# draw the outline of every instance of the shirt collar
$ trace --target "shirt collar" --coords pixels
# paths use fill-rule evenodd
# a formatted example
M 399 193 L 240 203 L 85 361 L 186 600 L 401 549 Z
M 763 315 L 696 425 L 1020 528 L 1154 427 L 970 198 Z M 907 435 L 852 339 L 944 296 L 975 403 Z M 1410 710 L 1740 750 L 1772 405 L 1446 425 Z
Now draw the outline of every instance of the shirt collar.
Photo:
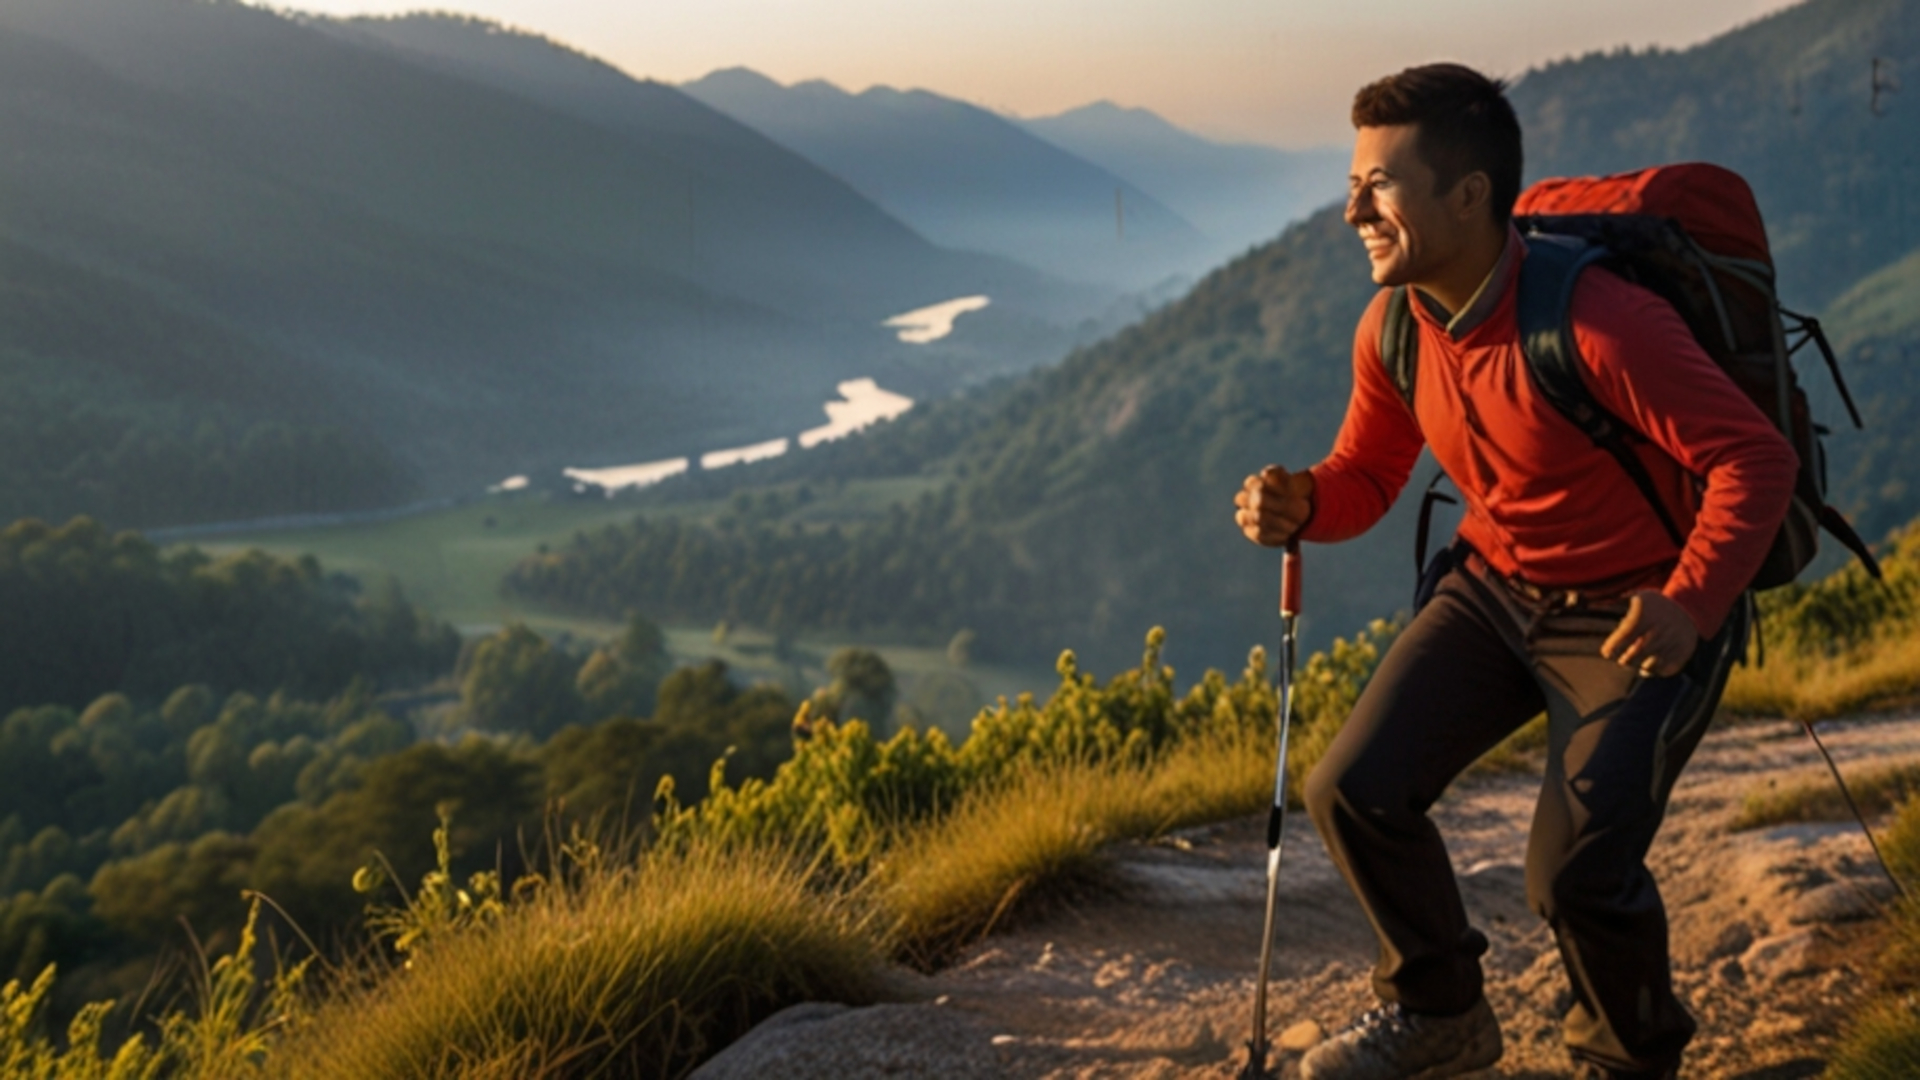
M 1460 339 L 1484 322 L 1493 312 L 1504 296 L 1504 286 L 1524 247 L 1524 243 L 1517 229 L 1509 223 L 1506 242 L 1500 256 L 1467 303 L 1458 314 L 1448 313 L 1440 304 L 1422 291 L 1415 289 L 1427 310 L 1455 341 Z

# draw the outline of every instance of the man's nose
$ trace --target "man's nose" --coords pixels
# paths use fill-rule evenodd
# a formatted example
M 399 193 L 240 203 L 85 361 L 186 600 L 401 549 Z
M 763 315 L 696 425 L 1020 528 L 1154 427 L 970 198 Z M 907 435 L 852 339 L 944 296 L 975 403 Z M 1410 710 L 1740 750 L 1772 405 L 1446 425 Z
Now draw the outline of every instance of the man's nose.
M 1376 218 L 1375 209 L 1367 190 L 1364 186 L 1350 193 L 1345 209 L 1345 221 L 1350 225 L 1358 225 Z

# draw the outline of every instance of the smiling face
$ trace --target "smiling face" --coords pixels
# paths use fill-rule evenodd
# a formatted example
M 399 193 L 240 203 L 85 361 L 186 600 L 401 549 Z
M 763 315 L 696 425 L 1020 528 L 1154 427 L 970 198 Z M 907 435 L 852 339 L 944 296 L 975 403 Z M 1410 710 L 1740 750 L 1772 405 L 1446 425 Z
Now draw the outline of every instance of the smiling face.
M 1485 187 L 1485 174 L 1477 173 L 1458 179 L 1446 193 L 1437 192 L 1436 173 L 1418 154 L 1416 125 L 1364 126 L 1357 130 L 1345 220 L 1356 229 L 1367 251 L 1375 284 L 1430 286 L 1448 278 L 1458 262 L 1471 247 L 1476 231 L 1484 227 L 1484 198 L 1475 207 L 1475 187 Z

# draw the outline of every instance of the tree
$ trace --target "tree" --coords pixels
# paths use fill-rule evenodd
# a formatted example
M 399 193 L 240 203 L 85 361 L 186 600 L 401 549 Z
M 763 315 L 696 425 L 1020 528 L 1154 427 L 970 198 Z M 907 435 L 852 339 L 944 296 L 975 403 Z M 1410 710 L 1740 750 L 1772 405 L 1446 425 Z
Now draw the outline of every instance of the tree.
M 876 651 L 859 648 L 845 648 L 835 653 L 828 661 L 828 670 L 834 680 L 815 697 L 816 708 L 826 715 L 841 720 L 864 719 L 878 731 L 884 731 L 891 722 L 897 697 L 897 686 L 891 669 Z
M 965 668 L 971 663 L 973 650 L 977 635 L 970 629 L 960 629 L 950 640 L 946 650 L 946 656 L 950 665 L 957 668 Z
M 461 686 L 462 713 L 467 722 L 478 730 L 500 732 L 522 731 L 541 739 L 580 719 L 584 707 L 576 687 L 577 663 L 523 624 L 516 622 L 476 645 Z

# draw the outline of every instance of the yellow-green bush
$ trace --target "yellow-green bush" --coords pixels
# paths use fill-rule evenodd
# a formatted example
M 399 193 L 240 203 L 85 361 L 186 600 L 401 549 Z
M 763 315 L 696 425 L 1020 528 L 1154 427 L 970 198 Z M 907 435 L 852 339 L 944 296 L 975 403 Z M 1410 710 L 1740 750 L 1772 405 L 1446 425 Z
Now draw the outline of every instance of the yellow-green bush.
M 1818 581 L 1782 587 L 1759 595 L 1764 663 L 1735 670 L 1722 702 L 1732 714 L 1820 718 L 1910 701 L 1920 694 L 1920 525 L 1910 525 L 1891 536 L 1881 559 L 1885 582 L 1873 581 L 1856 562 Z

